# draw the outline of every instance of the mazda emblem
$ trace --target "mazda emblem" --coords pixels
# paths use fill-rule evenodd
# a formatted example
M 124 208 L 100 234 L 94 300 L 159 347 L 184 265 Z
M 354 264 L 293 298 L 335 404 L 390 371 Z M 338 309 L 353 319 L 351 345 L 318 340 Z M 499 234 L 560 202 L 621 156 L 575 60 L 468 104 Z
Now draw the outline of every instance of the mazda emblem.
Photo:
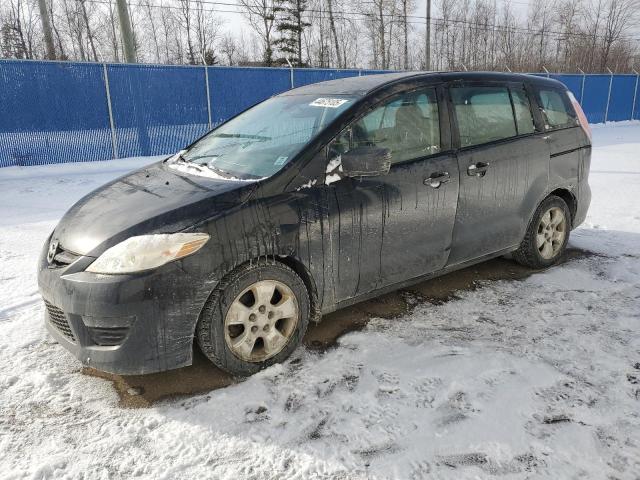
M 58 240 L 52 240 L 50 243 L 48 250 L 47 256 L 47 260 L 50 265 L 53 261 L 55 256 L 58 251 L 59 244 Z

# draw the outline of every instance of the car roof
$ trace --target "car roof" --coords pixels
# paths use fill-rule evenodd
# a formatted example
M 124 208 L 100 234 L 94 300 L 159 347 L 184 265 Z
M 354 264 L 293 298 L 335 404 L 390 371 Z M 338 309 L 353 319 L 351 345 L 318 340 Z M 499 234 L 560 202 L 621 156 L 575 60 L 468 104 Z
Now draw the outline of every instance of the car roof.
M 302 95 L 343 95 L 362 96 L 387 86 L 396 85 L 408 80 L 443 81 L 477 81 L 520 82 L 527 81 L 531 83 L 565 88 L 561 82 L 541 76 L 515 73 L 491 72 L 396 72 L 392 73 L 378 74 L 342 78 L 306 85 L 283 92 L 279 96 Z

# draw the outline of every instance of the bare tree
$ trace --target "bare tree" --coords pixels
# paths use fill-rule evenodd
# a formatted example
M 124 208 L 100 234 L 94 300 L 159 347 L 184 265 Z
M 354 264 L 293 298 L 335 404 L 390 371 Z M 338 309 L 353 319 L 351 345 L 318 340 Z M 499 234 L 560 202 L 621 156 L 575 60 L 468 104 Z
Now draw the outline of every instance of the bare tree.
M 8 11 L 5 18 L 2 23 L 1 32 L 3 43 L 3 48 L 2 52 L 4 56 L 27 59 L 31 57 L 27 43 L 25 30 L 24 9 L 23 0 L 10 0 Z
M 335 0 L 327 0 L 327 10 L 329 18 L 329 23 L 333 40 L 336 56 L 337 64 L 338 68 L 346 68 L 346 65 L 343 61 L 343 57 L 340 48 L 340 42 L 338 36 L 336 25 L 336 21 L 334 17 L 333 9 Z
M 152 4 L 150 0 L 144 0 L 142 5 L 146 11 L 146 15 L 148 23 L 148 27 L 150 30 L 151 37 L 153 44 L 155 61 L 159 63 L 161 61 L 161 57 L 159 39 L 158 29 L 156 24 L 154 12 L 152 8 Z
M 620 40 L 623 34 L 638 25 L 638 10 L 640 7 L 638 0 L 610 0 L 605 13 L 604 24 L 604 35 L 602 41 L 602 50 L 601 55 L 600 70 L 604 71 L 607 65 L 613 45 Z
M 199 60 L 205 65 L 213 65 L 219 62 L 215 53 L 215 44 L 220 34 L 220 30 L 223 24 L 222 20 L 210 11 L 205 9 L 202 0 L 196 0 L 195 18 L 194 26 L 196 35 Z
M 227 25 L 222 25 L 217 3 L 206 0 L 121 0 L 130 19 L 134 60 L 173 64 L 258 63 L 273 65 L 276 42 L 290 50 L 286 56 L 304 65 L 347 68 L 409 69 L 424 66 L 424 12 L 416 7 L 416 0 L 240 0 L 242 7 Z M 524 15 L 507 0 L 436 0 L 433 4 L 431 46 L 432 69 L 489 69 L 535 71 L 544 67 L 556 71 L 629 71 L 640 62 L 637 34 L 640 23 L 640 0 L 541 0 Z M 57 58 L 85 61 L 123 61 L 124 53 L 120 22 L 115 0 L 0 0 L 0 56 L 16 58 L 46 58 L 47 40 L 41 22 L 43 4 L 50 19 L 51 35 Z M 250 27 L 246 34 L 242 30 L 243 16 Z
M 119 36 L 118 34 L 119 28 L 116 9 L 115 5 L 109 0 L 108 9 L 108 16 L 109 28 L 108 35 L 113 57 L 116 62 L 120 62 L 120 57 Z
M 275 21 L 274 0 L 240 0 L 240 4 L 242 5 L 248 20 L 252 28 L 262 41 L 264 46 L 263 55 L 263 61 L 265 66 L 272 66 L 274 58 L 273 41 L 273 34 L 275 26 Z
M 223 37 L 221 42 L 220 49 L 225 58 L 225 63 L 228 65 L 233 65 L 238 63 L 238 57 L 240 48 L 236 39 L 231 33 L 227 32 Z
M 94 34 L 92 31 L 90 24 L 89 15 L 87 11 L 86 4 L 85 0 L 77 0 L 82 17 L 83 22 L 86 29 L 87 37 L 93 56 L 94 61 L 98 62 L 98 56 L 94 40 Z
M 196 54 L 192 40 L 191 36 L 192 32 L 193 14 L 190 0 L 179 0 L 180 6 L 180 10 L 182 25 L 186 34 L 186 39 L 188 51 L 187 50 L 188 59 L 188 63 L 192 65 L 196 65 Z

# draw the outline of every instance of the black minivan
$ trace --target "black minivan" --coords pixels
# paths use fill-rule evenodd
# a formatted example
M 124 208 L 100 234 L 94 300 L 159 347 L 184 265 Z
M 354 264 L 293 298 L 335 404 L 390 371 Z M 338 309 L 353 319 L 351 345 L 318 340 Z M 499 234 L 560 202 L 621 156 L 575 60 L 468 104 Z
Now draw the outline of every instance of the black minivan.
M 235 375 L 247 375 L 287 358 L 300 342 L 309 322 L 344 306 L 509 252 L 516 261 L 534 268 L 544 268 L 560 260 L 571 230 L 584 221 L 591 196 L 587 181 L 591 156 L 590 131 L 582 110 L 566 87 L 554 80 L 524 74 L 470 73 L 396 73 L 335 80 L 297 88 L 264 101 L 224 123 L 177 154 L 115 180 L 84 197 L 67 212 L 48 239 L 39 261 L 38 283 L 46 305 L 46 324 L 52 335 L 86 365 L 109 372 L 129 374 L 156 372 L 192 364 L 194 337 L 203 353 L 218 366 Z

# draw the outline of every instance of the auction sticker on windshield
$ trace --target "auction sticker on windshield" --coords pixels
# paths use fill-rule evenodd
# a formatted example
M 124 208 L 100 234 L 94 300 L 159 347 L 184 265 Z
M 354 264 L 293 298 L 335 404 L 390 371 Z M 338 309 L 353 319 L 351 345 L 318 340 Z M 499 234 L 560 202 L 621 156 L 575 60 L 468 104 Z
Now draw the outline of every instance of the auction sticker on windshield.
M 318 98 L 308 105 L 313 106 L 331 108 L 337 108 L 349 101 L 347 99 L 333 98 Z

